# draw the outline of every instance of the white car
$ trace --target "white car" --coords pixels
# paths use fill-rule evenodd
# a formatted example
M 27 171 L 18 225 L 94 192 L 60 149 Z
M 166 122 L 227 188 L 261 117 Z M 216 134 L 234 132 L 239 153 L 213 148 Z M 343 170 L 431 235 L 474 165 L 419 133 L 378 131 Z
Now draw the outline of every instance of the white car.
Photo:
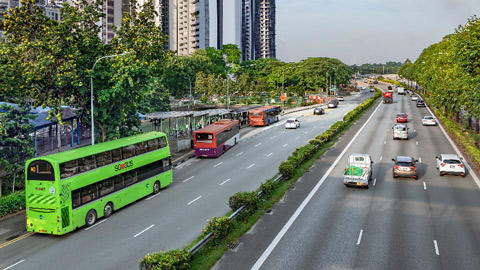
M 415 95 L 412 96 L 412 101 L 418 101 L 419 100 L 419 96 Z
M 422 124 L 423 126 L 430 125 L 436 126 L 437 124 L 436 119 L 432 116 L 424 116 L 422 119 Z
M 409 129 L 406 125 L 402 124 L 396 124 L 392 127 L 393 131 L 393 140 L 398 139 L 404 139 L 408 140 L 408 129 Z
M 342 96 L 338 96 L 337 99 L 339 101 L 344 101 L 344 97 Z
M 287 129 L 292 128 L 296 129 L 296 128 L 300 127 L 300 123 L 298 119 L 294 118 L 289 118 L 291 119 L 287 119 L 285 123 L 285 128 Z
M 367 87 L 363 86 L 362 85 L 361 90 L 366 90 L 366 88 Z
M 441 154 L 440 157 L 436 156 L 436 166 L 439 171 L 439 175 L 442 176 L 446 174 L 450 174 L 459 175 L 463 177 L 466 175 L 465 166 L 462 161 L 463 159 L 454 154 Z

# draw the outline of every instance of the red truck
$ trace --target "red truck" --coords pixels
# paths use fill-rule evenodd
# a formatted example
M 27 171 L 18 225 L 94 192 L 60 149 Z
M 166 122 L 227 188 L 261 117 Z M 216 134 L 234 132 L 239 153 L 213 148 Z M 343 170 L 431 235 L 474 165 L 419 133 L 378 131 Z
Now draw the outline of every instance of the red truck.
M 383 95 L 383 103 L 393 103 L 393 93 L 391 92 L 384 92 Z

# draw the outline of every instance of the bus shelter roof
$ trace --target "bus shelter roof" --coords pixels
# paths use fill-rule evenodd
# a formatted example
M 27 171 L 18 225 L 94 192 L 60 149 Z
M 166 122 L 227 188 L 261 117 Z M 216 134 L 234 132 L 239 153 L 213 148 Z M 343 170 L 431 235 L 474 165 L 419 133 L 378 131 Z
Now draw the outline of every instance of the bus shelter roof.
M 162 120 L 180 118 L 185 117 L 189 117 L 194 116 L 194 112 L 190 111 L 171 111 L 169 112 L 158 112 L 150 113 L 146 114 L 146 119 L 149 120 Z

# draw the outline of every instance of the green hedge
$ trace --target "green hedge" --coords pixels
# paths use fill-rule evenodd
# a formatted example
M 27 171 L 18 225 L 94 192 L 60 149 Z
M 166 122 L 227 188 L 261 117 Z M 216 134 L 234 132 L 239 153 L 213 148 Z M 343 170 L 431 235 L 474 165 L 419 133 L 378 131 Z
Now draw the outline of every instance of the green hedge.
M 188 251 L 184 250 L 177 249 L 173 249 L 166 252 L 161 251 L 157 253 L 148 254 L 142 258 L 139 262 L 139 268 L 142 270 L 181 270 L 190 268 L 189 259 L 189 255 Z
M 20 210 L 25 209 L 26 205 L 25 198 L 25 191 L 18 191 L 14 193 L 6 196 L 0 197 L 0 218 L 12 213 L 16 212 Z

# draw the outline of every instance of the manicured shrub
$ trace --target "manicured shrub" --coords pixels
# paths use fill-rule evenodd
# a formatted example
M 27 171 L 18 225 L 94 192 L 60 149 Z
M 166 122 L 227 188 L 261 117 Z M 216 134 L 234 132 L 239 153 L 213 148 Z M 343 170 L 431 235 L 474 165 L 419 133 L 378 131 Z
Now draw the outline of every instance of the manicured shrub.
M 231 223 L 228 217 L 224 216 L 222 217 L 213 217 L 212 220 L 208 220 L 207 223 L 208 222 L 205 228 L 202 232 L 201 237 L 203 238 L 209 234 L 211 232 L 213 232 L 211 239 L 208 244 L 216 246 L 217 245 L 227 236 L 231 229 Z
M 25 209 L 26 205 L 25 196 L 25 191 L 18 191 L 14 193 L 6 196 L 0 197 L 0 218 L 12 213 L 16 212 L 20 210 Z
M 287 161 L 282 162 L 279 167 L 279 172 L 283 175 L 285 179 L 288 179 L 292 177 L 295 172 L 295 168 L 294 164 L 290 161 L 287 160 Z
M 260 188 L 265 195 L 269 195 L 273 193 L 276 187 L 276 183 L 272 180 L 270 179 L 263 183 L 262 183 Z
M 248 205 L 249 208 L 256 209 L 259 201 L 256 193 L 252 191 L 253 192 L 238 192 L 233 195 L 229 198 L 229 205 L 232 210 L 235 211 L 244 205 Z
M 173 249 L 166 252 L 162 251 L 157 253 L 148 254 L 139 260 L 139 266 L 140 270 L 152 270 L 156 269 L 165 270 L 181 270 L 190 268 L 189 259 L 189 251 L 177 249 Z

